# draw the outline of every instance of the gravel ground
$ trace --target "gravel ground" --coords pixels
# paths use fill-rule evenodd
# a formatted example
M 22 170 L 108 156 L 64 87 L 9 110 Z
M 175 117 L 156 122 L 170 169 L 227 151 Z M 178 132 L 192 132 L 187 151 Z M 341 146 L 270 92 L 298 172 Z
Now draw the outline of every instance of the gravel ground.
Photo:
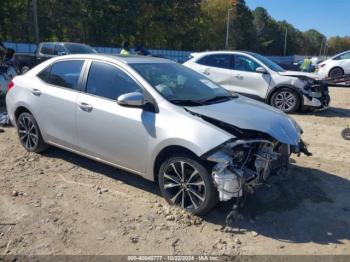
M 254 199 L 250 200 L 232 229 L 222 229 L 226 215 L 232 203 L 222 203 L 205 217 L 195 217 L 173 207 L 169 207 L 160 196 L 156 185 L 139 177 L 125 172 L 55 148 L 50 149 L 42 155 L 26 153 L 19 143 L 15 130 L 11 128 L 4 128 L 5 133 L 0 133 L 0 254 L 140 254 L 145 255 L 168 254 L 214 254 L 218 255 L 257 254 L 350 254 L 350 142 L 342 139 L 340 135 L 341 131 L 350 121 L 350 88 L 331 88 L 332 107 L 326 111 L 292 116 L 300 123 L 305 132 L 303 136 L 314 156 L 293 157 L 291 169 L 285 178 L 272 178 L 270 188 L 262 188 Z M 255 220 L 250 218 L 254 212 Z

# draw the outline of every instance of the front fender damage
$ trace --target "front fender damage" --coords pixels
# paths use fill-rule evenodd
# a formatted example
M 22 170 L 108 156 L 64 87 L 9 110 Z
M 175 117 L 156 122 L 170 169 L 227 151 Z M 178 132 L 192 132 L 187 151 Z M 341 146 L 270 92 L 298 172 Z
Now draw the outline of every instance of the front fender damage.
M 219 194 L 220 201 L 227 201 L 233 198 L 239 198 L 248 193 L 254 193 L 256 189 L 264 185 L 270 176 L 275 174 L 282 175 L 286 174 L 289 166 L 289 158 L 292 153 L 299 155 L 303 153 L 308 156 L 312 155 L 308 150 L 304 142 L 300 139 L 299 143 L 295 145 L 284 144 L 265 134 L 258 132 L 254 135 L 254 131 L 250 131 L 248 136 L 242 129 L 241 139 L 237 138 L 228 141 L 203 155 L 202 158 L 210 162 L 214 163 L 212 171 L 212 177 Z M 235 134 L 237 137 L 237 128 L 234 128 Z
M 286 172 L 288 168 L 289 148 L 281 144 L 272 142 L 267 140 L 257 139 L 251 139 L 247 140 L 240 140 L 230 141 L 224 144 L 220 149 L 206 156 L 206 160 L 216 163 L 213 167 L 212 172 L 213 180 L 219 193 L 220 201 L 227 201 L 233 198 L 242 197 L 246 192 L 253 193 L 256 188 L 263 184 L 273 173 L 277 173 L 281 174 Z

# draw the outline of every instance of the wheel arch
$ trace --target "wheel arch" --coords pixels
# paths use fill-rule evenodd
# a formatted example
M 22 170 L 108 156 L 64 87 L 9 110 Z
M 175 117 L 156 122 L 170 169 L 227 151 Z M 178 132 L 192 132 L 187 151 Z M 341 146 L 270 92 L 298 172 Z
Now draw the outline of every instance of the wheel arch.
M 292 85 L 286 84 L 282 84 L 277 86 L 276 86 L 270 90 L 266 99 L 266 103 L 270 105 L 271 104 L 271 100 L 274 93 L 275 93 L 279 90 L 283 88 L 288 88 L 294 91 L 298 94 L 300 100 L 300 104 L 298 110 L 303 106 L 304 102 L 303 94 L 302 93 L 300 89 L 301 88 L 296 87 Z
M 328 72 L 328 77 L 330 77 L 330 73 L 333 72 L 331 71 L 338 68 L 342 70 L 344 76 L 345 72 L 345 71 L 341 66 L 337 65 L 335 66 L 333 66 Z
M 182 154 L 186 155 L 190 155 L 194 157 L 199 158 L 199 156 L 189 149 L 183 146 L 177 145 L 171 145 L 162 149 L 157 155 L 153 164 L 153 180 L 156 181 L 158 180 L 158 173 L 161 165 L 165 160 L 168 157 L 172 155 L 181 153 Z
M 18 119 L 18 118 L 20 114 L 26 112 L 32 115 L 34 114 L 26 107 L 24 106 L 20 106 L 18 107 L 17 107 L 14 113 L 15 121 L 16 123 Z

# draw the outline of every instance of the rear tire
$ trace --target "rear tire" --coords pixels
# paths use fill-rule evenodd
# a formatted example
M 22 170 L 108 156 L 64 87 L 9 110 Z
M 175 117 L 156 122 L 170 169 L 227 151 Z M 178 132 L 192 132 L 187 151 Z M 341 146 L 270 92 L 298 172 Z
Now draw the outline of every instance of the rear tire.
M 29 152 L 33 152 L 38 153 L 43 151 L 48 148 L 48 146 L 43 139 L 38 125 L 35 119 L 30 113 L 25 112 L 20 114 L 17 120 L 17 130 L 20 141 L 23 147 Z
M 170 156 L 164 161 L 159 170 L 158 179 L 160 190 L 162 195 L 169 204 L 173 205 L 177 205 L 196 215 L 200 215 L 205 213 L 212 209 L 218 202 L 218 193 L 214 185 L 209 168 L 199 158 L 189 155 L 181 154 L 177 156 Z
M 276 91 L 275 91 L 271 98 L 270 104 L 274 107 L 278 108 L 279 109 L 285 113 L 292 113 L 296 112 L 299 108 L 301 102 L 300 99 L 299 94 L 295 91 L 289 88 L 282 88 Z
M 334 67 L 336 68 L 332 68 L 329 73 L 329 77 L 334 78 L 340 77 L 344 75 L 344 71 L 343 69 L 339 67 Z
M 23 66 L 20 71 L 22 75 L 29 71 L 31 69 L 27 66 Z

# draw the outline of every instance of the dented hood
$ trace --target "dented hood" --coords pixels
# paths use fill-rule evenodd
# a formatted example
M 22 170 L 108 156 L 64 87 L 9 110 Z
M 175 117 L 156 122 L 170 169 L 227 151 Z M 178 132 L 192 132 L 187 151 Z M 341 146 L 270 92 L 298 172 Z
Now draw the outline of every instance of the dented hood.
M 226 102 L 209 105 L 190 107 L 186 107 L 186 109 L 194 113 L 215 119 L 242 129 L 259 131 L 267 134 L 274 138 L 281 143 L 292 145 L 297 145 L 300 140 L 300 128 L 293 119 L 282 112 L 272 107 L 257 101 L 241 96 Z
M 279 72 L 280 75 L 287 76 L 294 76 L 292 77 L 304 76 L 315 80 L 319 80 L 320 78 L 317 74 L 313 73 L 304 72 L 294 71 L 287 71 L 283 72 Z

